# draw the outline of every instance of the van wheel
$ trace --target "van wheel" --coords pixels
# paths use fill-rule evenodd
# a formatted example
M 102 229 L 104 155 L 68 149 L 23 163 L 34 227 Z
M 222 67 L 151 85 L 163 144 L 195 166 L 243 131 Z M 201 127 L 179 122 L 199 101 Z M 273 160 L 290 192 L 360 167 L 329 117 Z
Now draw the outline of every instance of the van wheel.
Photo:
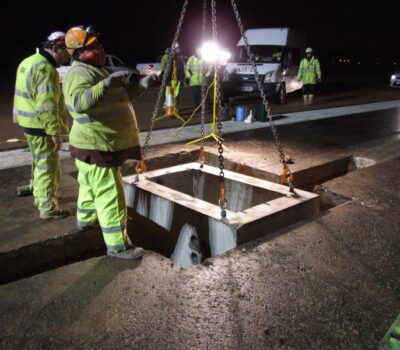
M 286 92 L 285 83 L 282 83 L 280 86 L 276 96 L 276 100 L 279 105 L 281 105 L 285 104 L 286 100 Z

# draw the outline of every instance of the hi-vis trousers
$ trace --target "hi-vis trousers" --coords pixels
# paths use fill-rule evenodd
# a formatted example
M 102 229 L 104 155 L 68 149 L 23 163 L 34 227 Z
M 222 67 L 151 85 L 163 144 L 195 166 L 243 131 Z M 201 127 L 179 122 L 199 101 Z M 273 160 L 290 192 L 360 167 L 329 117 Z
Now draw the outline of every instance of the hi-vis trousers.
M 76 165 L 79 171 L 78 178 L 79 186 L 79 190 L 77 214 L 78 226 L 82 227 L 99 222 L 108 251 L 120 251 L 125 250 L 130 242 L 127 232 L 126 224 L 127 220 L 127 211 L 123 189 L 121 174 L 119 168 L 107 167 L 100 167 L 94 164 L 88 164 L 77 159 L 75 159 Z
M 26 134 L 25 135 L 32 157 L 32 176 L 33 194 L 35 201 L 35 205 L 37 205 L 40 212 L 50 212 L 58 209 L 58 201 L 56 197 L 60 181 L 60 166 L 59 153 L 53 150 L 54 145 L 51 140 L 50 136 L 34 136 Z

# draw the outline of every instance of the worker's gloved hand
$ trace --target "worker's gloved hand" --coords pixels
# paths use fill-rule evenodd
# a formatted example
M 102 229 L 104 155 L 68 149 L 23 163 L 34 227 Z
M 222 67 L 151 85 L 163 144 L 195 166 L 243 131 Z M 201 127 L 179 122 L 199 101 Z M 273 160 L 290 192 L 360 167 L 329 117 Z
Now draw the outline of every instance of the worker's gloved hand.
M 55 152 L 59 150 L 61 147 L 63 143 L 61 136 L 55 135 L 56 136 L 51 136 L 51 141 L 53 145 L 53 149 Z
M 119 71 L 111 74 L 105 79 L 104 80 L 104 86 L 107 88 L 114 88 L 123 87 L 127 86 L 129 73 L 128 71 Z
M 150 74 L 143 78 L 139 81 L 139 84 L 142 88 L 147 89 L 151 84 L 153 82 L 157 80 L 157 74 L 153 73 Z

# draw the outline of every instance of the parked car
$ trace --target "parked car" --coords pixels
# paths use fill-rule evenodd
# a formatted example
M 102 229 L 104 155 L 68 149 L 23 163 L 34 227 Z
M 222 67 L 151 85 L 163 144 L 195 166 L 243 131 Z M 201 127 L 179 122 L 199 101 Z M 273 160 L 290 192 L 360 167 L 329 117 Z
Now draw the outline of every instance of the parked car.
M 278 104 L 284 104 L 286 99 L 286 94 L 298 90 L 302 88 L 302 82 L 298 82 L 296 79 L 302 54 L 305 47 L 305 35 L 301 32 L 296 31 L 290 28 L 263 28 L 261 29 L 250 29 L 245 32 L 251 49 L 256 61 L 257 70 L 261 77 L 264 91 L 268 97 L 275 97 Z M 259 93 L 255 79 L 255 75 L 247 54 L 243 38 L 241 38 L 237 45 L 237 56 L 234 63 L 228 63 L 224 75 L 225 84 L 230 82 L 237 94 L 255 95 Z
M 155 73 L 157 76 L 158 81 L 160 82 L 161 78 L 161 60 L 162 56 L 157 57 L 157 62 L 153 63 L 139 63 L 136 65 L 136 69 L 139 73 L 141 77 L 146 76 L 150 74 Z M 184 56 L 183 57 L 185 63 L 188 59 L 188 57 Z
M 107 54 L 106 56 L 106 60 L 104 68 L 111 72 L 123 71 L 127 71 L 132 74 L 134 74 L 138 72 L 134 69 L 127 67 L 123 61 L 116 56 Z M 58 68 L 57 69 L 60 79 L 60 83 L 62 83 L 66 75 L 71 67 L 70 65 L 66 66 L 62 66 Z
M 400 88 L 400 72 L 398 72 L 393 74 L 392 73 L 390 80 L 390 87 L 393 88 Z
M 161 74 L 161 59 L 162 55 L 157 58 L 157 62 L 153 63 L 138 63 L 136 66 L 136 70 L 139 72 L 140 76 L 146 76 L 150 74 L 155 73 L 157 76 L 158 80 L 160 80 Z

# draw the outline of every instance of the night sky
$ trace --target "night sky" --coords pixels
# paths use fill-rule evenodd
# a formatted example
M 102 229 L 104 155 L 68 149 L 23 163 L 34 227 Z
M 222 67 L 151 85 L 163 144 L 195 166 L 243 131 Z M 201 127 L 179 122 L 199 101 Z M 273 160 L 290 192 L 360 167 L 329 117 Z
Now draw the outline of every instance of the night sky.
M 19 61 L 33 52 L 35 47 L 53 30 L 65 30 L 74 25 L 84 25 L 93 24 L 101 34 L 101 40 L 108 52 L 118 55 L 131 66 L 135 66 L 137 62 L 152 62 L 164 51 L 165 47 L 170 46 L 184 0 L 142 0 L 97 2 L 93 1 L 73 1 L 55 2 L 51 5 L 32 1 L 29 5 L 16 1 L 2 1 L 1 19 L 2 33 L 0 37 L 2 52 L 2 65 L 3 77 L 13 76 Z M 398 27 L 400 14 L 394 10 L 394 2 L 386 1 L 337 1 L 236 0 L 246 28 L 269 27 L 292 27 L 305 32 L 308 39 L 308 45 L 313 46 L 319 56 L 328 59 L 342 55 L 359 59 L 371 59 L 400 60 L 400 31 Z M 201 39 L 201 10 L 202 0 L 191 0 L 184 24 L 180 41 L 184 55 L 189 55 Z M 217 0 L 218 29 L 220 42 L 232 50 L 240 37 L 229 0 Z

